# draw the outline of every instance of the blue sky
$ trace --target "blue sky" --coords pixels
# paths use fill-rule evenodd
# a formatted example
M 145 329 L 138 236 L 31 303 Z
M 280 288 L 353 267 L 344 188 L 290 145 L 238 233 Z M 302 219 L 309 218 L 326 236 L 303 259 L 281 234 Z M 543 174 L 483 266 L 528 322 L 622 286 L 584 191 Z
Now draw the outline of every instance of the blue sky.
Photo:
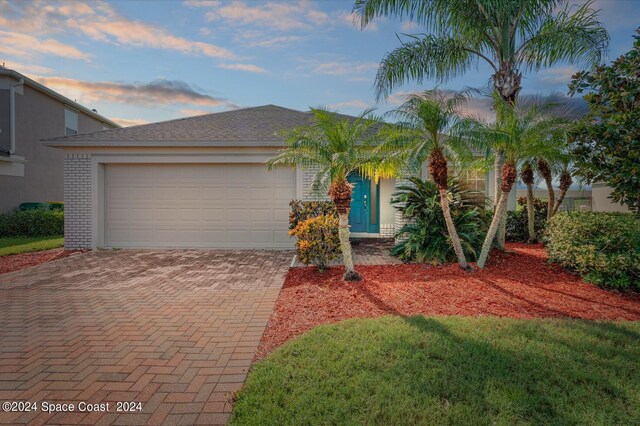
M 404 93 L 434 87 L 437 82 L 426 82 L 421 86 L 410 84 L 400 89 L 385 102 L 375 103 L 373 85 L 376 68 L 383 55 L 399 45 L 396 34 L 421 32 L 417 26 L 407 21 L 381 18 L 363 30 L 353 25 L 352 2 L 335 0 L 313 1 L 190 1 L 36 2 L 0 0 L 0 61 L 73 99 L 125 125 L 164 120 L 240 107 L 273 104 L 304 110 L 311 106 L 326 105 L 345 113 L 355 114 L 372 105 L 385 112 L 399 103 Z M 632 33 L 640 23 L 640 0 L 597 0 L 594 4 L 611 36 L 610 60 L 632 47 Z M 566 92 L 566 86 L 575 67 L 559 65 L 551 69 L 525 75 L 523 93 Z M 440 86 L 446 88 L 485 87 L 491 70 L 481 65 L 463 77 Z

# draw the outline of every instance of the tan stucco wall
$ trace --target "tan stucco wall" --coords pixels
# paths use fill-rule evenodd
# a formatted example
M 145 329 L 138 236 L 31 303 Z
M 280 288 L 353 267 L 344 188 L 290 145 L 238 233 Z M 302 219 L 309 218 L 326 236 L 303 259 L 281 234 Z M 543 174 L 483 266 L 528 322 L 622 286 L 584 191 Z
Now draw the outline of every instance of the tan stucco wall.
M 386 225 L 384 224 L 390 225 L 394 224 L 395 210 L 390 202 L 392 193 L 395 191 L 395 179 L 381 179 L 380 184 L 380 225 Z
M 599 212 L 630 212 L 627 206 L 615 203 L 607 197 L 609 197 L 613 190 L 612 188 L 600 183 L 594 183 L 592 187 L 592 211 Z
M 40 139 L 64 136 L 64 117 L 65 105 L 59 101 L 43 94 L 26 85 L 22 95 L 16 93 L 15 97 L 16 113 L 16 156 L 21 156 L 25 158 L 24 169 L 24 176 L 12 176 L 0 175 L 0 212 L 5 212 L 14 208 L 24 202 L 34 202 L 63 201 L 63 161 L 64 155 L 62 150 L 45 146 Z M 103 129 L 103 123 L 78 111 L 78 133 L 89 133 Z M 9 114 L 9 105 L 0 105 L 0 114 Z

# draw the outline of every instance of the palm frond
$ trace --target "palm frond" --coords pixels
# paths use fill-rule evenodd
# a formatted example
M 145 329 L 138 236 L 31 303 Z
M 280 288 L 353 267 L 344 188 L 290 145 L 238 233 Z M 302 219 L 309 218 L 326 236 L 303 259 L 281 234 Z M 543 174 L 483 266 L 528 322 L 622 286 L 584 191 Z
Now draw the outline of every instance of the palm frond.
M 409 36 L 412 40 L 404 43 L 399 47 L 385 55 L 377 72 L 375 84 L 376 98 L 386 97 L 397 87 L 410 80 L 420 84 L 426 79 L 436 79 L 440 81 L 445 81 L 461 75 L 469 69 L 472 65 L 478 61 L 478 57 L 471 52 L 469 47 L 459 38 L 451 36 L 441 36 L 426 35 L 422 36 Z
M 564 61 L 588 68 L 599 63 L 608 50 L 609 36 L 603 25 L 597 18 L 598 11 L 592 8 L 592 1 L 589 1 L 575 9 L 568 5 L 555 15 L 549 14 L 544 18 L 536 32 L 522 44 L 516 53 L 517 64 L 522 64 L 528 69 L 538 70 Z

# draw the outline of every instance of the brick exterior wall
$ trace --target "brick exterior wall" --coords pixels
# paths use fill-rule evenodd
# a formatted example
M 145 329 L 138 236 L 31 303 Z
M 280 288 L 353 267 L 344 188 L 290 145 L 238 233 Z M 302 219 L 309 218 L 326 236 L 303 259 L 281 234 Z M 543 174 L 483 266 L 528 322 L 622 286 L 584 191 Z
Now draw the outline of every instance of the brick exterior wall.
M 65 236 L 65 249 L 80 249 L 91 248 L 91 237 L 92 233 L 91 214 L 92 195 L 91 184 L 91 158 L 89 154 L 67 154 L 64 160 L 64 192 L 65 214 L 64 220 Z
M 315 193 L 312 188 L 312 183 L 315 175 L 318 169 L 316 168 L 311 168 L 303 170 L 303 201 L 330 201 L 329 197 L 325 194 Z
M 404 225 L 410 222 L 410 219 L 404 217 L 400 211 L 396 210 L 394 214 L 394 230 L 397 231 L 401 229 Z M 412 185 L 410 181 L 399 177 L 396 181 L 396 188 L 401 186 Z M 395 238 L 396 244 L 402 241 L 402 238 Z
M 395 233 L 395 224 L 381 224 L 380 227 L 380 237 L 385 238 L 393 238 Z

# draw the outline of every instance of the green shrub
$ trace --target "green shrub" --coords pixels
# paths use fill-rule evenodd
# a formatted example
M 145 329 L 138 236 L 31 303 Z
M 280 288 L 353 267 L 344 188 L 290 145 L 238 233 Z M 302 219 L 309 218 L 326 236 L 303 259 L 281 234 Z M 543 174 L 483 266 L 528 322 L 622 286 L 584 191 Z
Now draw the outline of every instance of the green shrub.
M 584 280 L 601 286 L 616 288 L 640 287 L 640 216 L 631 214 L 617 213 L 572 212 L 556 214 L 551 220 L 545 235 L 550 260 L 556 262 L 582 275 Z
M 31 210 L 17 210 L 4 214 L 0 215 L 0 237 L 34 237 L 39 236 L 64 235 L 64 211 L 57 209 L 53 210 L 39 209 Z
M 329 201 L 306 201 L 294 200 L 290 202 L 291 211 L 289 215 L 289 229 L 292 230 L 301 222 L 305 221 L 308 219 L 322 215 L 334 215 L 337 219 L 337 213 L 334 204 Z
M 325 270 L 331 260 L 338 258 L 341 252 L 338 231 L 339 223 L 337 218 L 332 215 L 321 215 L 306 220 L 297 224 L 295 228 L 290 231 L 290 235 L 297 237 L 298 258 L 306 265 L 313 264 L 317 266 L 320 271 Z
M 391 203 L 401 212 L 404 217 L 410 219 L 409 223 L 405 225 L 396 233 L 396 238 L 401 241 L 392 249 L 391 254 L 405 261 L 429 262 L 436 264 L 440 264 L 457 260 L 450 241 L 440 203 L 439 191 L 434 182 L 430 181 L 424 181 L 418 178 L 410 178 L 411 184 L 400 186 L 397 192 L 393 194 Z M 461 241 L 463 249 L 468 260 L 475 261 L 482 245 L 491 217 L 479 208 L 465 202 L 464 192 L 460 191 L 456 181 L 452 180 L 449 186 L 449 195 L 451 214 Z
M 526 197 L 520 197 L 517 202 L 522 208 L 518 210 L 508 212 L 506 226 L 506 241 L 526 242 L 529 240 L 528 229 L 528 220 L 526 204 Z M 539 240 L 542 236 L 546 228 L 547 220 L 547 205 L 546 201 L 535 198 L 534 201 L 534 226 L 536 237 Z

